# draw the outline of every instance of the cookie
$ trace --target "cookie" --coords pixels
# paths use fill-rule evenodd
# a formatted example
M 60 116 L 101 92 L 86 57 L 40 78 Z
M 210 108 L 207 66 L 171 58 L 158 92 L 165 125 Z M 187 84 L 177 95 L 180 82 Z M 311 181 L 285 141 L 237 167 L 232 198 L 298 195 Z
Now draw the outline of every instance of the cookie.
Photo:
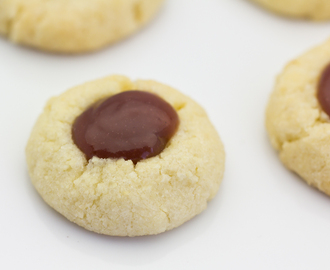
M 277 80 L 275 89 L 270 98 L 266 113 L 266 125 L 271 142 L 275 149 L 279 150 L 279 155 L 283 163 L 291 170 L 295 172 L 299 175 L 309 184 L 330 195 L 330 121 L 324 103 L 327 103 L 326 94 L 330 92 L 330 85 L 327 80 L 330 76 L 329 70 L 330 56 L 330 39 L 322 45 L 310 51 L 288 64 Z
M 314 20 L 326 20 L 330 19 L 330 1 L 326 0 L 251 0 L 270 10 L 276 13 L 286 16 L 298 18 L 304 18 Z
M 164 0 L 95 0 L 91 1 L 73 0 L 0 0 L 0 34 L 7 36 L 11 41 L 44 50 L 53 52 L 70 53 L 78 53 L 96 50 L 115 42 L 131 34 L 140 28 L 152 19 Z
M 208 201 L 215 196 L 223 176 L 225 156 L 223 146 L 216 131 L 210 122 L 204 110 L 195 102 L 171 87 L 152 81 L 139 81 L 133 82 L 122 76 L 112 76 L 76 87 L 55 98 L 49 100 L 33 129 L 26 148 L 26 157 L 31 180 L 38 192 L 48 204 L 71 221 L 89 230 L 102 234 L 118 236 L 134 236 L 158 234 L 176 227 L 187 221 L 205 209 Z M 154 115 L 148 123 L 160 118 L 175 123 L 159 137 L 164 148 L 158 153 L 150 154 L 147 148 L 132 159 L 127 153 L 132 148 L 122 149 L 115 148 L 121 144 L 126 145 L 125 140 L 133 134 L 138 134 L 138 142 L 133 142 L 134 146 L 142 141 L 157 145 L 152 135 L 145 134 L 144 130 L 164 130 L 155 121 L 151 127 L 146 127 L 147 123 L 140 122 L 147 114 Z M 140 100 L 133 104 L 123 103 L 123 99 L 133 100 L 130 94 L 140 92 L 163 100 L 156 108 L 147 107 L 139 119 Z M 117 146 L 103 146 L 93 139 L 100 140 L 108 135 L 114 140 L 120 140 Z M 117 120 L 112 119 L 107 122 L 101 117 L 111 112 Z M 78 142 L 80 133 L 86 134 L 82 144 Z M 126 108 L 125 115 L 118 113 L 116 108 Z M 136 118 L 126 120 L 127 115 Z M 104 148 L 110 157 L 104 156 Z M 87 151 L 92 144 L 92 152 Z M 123 129 L 126 124 L 131 128 Z M 130 127 L 136 122 L 134 129 Z M 98 122 L 94 125 L 96 117 Z

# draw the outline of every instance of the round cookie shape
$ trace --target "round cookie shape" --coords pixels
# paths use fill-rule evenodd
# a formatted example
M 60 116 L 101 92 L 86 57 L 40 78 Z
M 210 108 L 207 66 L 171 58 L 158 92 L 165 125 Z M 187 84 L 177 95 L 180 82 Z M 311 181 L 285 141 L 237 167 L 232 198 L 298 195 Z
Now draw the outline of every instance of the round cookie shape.
M 39 193 L 48 204 L 71 221 L 89 230 L 102 234 L 118 236 L 136 236 L 157 234 L 176 227 L 187 221 L 205 209 L 208 201 L 214 197 L 223 178 L 225 156 L 222 142 L 203 109 L 195 102 L 171 87 L 152 81 L 140 81 L 133 82 L 122 76 L 112 76 L 73 88 L 59 96 L 49 100 L 33 129 L 26 148 L 26 154 L 28 169 L 32 182 Z M 72 137 L 72 126 L 76 118 L 95 102 L 132 89 L 152 93 L 159 96 L 172 106 L 178 114 L 180 122 L 176 132 L 159 155 L 139 161 L 135 165 L 131 160 L 94 157 L 87 161 L 85 154 L 74 144 Z
M 270 98 L 266 113 L 266 126 L 270 140 L 274 148 L 279 151 L 280 158 L 286 167 L 300 175 L 307 183 L 330 195 L 330 123 L 329 116 L 323 111 L 317 96 L 321 77 L 323 72 L 330 62 L 330 39 L 328 41 L 310 51 L 288 64 L 278 78 L 275 87 L 275 89 Z
M 0 0 L 0 34 L 7 36 L 13 42 L 30 46 L 47 51 L 65 53 L 80 53 L 99 49 L 126 37 L 136 31 L 152 19 L 161 6 L 164 0 L 95 0 L 91 1 L 83 0 Z
M 281 15 L 297 18 L 302 18 L 314 20 L 330 20 L 330 2 L 327 0 L 251 0 L 270 10 Z

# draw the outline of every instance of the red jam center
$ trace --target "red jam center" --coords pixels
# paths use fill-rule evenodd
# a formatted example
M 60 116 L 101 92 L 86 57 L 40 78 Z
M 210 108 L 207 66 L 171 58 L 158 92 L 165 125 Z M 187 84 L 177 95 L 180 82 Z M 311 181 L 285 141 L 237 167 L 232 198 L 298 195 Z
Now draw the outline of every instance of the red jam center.
M 132 160 L 135 164 L 140 160 L 155 156 L 162 152 L 168 142 L 175 133 L 179 124 L 179 119 L 177 114 L 173 107 L 165 101 L 156 95 L 147 92 L 139 91 L 126 91 L 95 103 L 79 116 L 78 116 L 73 125 L 72 132 L 72 136 L 75 143 L 82 152 L 90 159 L 94 156 L 101 158 L 123 158 L 126 160 Z
M 330 117 L 330 63 L 324 70 L 322 74 L 320 79 L 318 88 L 318 92 L 317 96 L 320 104 L 324 112 L 326 112 Z

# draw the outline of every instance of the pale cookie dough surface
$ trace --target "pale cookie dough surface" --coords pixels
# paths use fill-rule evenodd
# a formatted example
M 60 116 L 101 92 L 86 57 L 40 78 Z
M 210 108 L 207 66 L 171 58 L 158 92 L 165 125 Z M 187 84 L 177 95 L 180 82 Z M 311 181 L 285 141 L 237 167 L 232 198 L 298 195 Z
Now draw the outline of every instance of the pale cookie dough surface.
M 23 44 L 44 50 L 56 52 L 69 53 L 76 53 L 90 51 L 98 49 L 115 42 L 133 33 L 153 18 L 155 14 L 159 9 L 164 0 L 0 0 L 0 34 L 7 36 L 12 42 Z
M 219 187 L 224 171 L 224 149 L 219 137 L 203 109 L 195 102 L 171 87 L 152 81 L 140 81 L 132 82 L 123 76 L 112 76 L 76 87 L 55 98 L 50 99 L 34 127 L 26 148 L 26 152 L 29 174 L 34 185 L 45 201 L 52 207 L 70 220 L 87 229 L 98 233 L 119 236 L 134 236 L 156 234 L 176 227 L 198 214 L 206 208 L 207 202 L 214 197 Z M 74 119 L 97 100 L 131 89 L 147 91 L 157 94 L 173 106 L 179 115 L 180 122 L 178 130 L 162 153 L 157 156 L 138 162 L 135 167 L 131 160 L 102 159 L 95 157 L 88 161 L 72 140 L 71 130 Z
M 312 50 L 288 64 L 280 76 L 278 77 L 275 89 L 271 96 L 266 113 L 266 125 L 272 145 L 278 150 L 282 161 L 287 167 L 298 174 L 310 184 L 316 187 L 330 196 L 330 126 L 329 117 L 322 111 L 317 98 L 317 88 L 319 80 L 324 68 L 330 63 L 330 39 L 326 43 Z
M 283 15 L 292 17 L 312 19 L 313 20 L 326 20 L 330 19 L 330 0 L 251 0 L 274 12 Z

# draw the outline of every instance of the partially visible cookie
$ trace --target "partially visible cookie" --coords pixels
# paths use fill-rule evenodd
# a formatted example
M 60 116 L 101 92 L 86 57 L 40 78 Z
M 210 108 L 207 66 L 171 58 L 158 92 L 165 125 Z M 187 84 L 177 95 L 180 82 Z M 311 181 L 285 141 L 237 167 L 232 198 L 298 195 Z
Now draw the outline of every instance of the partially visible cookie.
M 288 64 L 277 80 L 274 91 L 270 98 L 266 113 L 266 125 L 271 142 L 274 148 L 278 150 L 282 162 L 291 170 L 297 173 L 309 184 L 330 195 L 330 124 L 329 117 L 321 105 L 324 100 L 318 96 L 324 90 L 324 75 L 329 76 L 323 71 L 327 71 L 330 63 L 330 39 L 328 41 L 310 51 Z M 330 93 L 330 86 L 326 92 Z
M 66 53 L 77 53 L 96 50 L 115 42 L 131 34 L 140 28 L 153 18 L 164 0 L 52 0 L 0 0 L 0 33 L 8 37 L 11 41 L 48 51 Z
M 330 1 L 326 0 L 251 0 L 274 12 L 283 15 L 291 17 L 311 19 L 314 20 L 326 20 L 330 19 Z
M 87 229 L 102 234 L 122 236 L 134 236 L 156 234 L 176 227 L 198 214 L 206 208 L 207 202 L 215 196 L 223 176 L 225 159 L 223 146 L 216 131 L 210 122 L 204 110 L 195 102 L 171 87 L 152 81 L 139 81 L 133 82 L 122 76 L 112 76 L 76 87 L 55 98 L 50 99 L 34 127 L 27 145 L 26 154 L 29 173 L 34 186 L 47 203 L 70 220 Z M 130 160 L 124 153 L 123 158 L 100 158 L 98 153 L 86 154 L 83 146 L 77 146 L 73 133 L 77 131 L 74 126 L 80 118 L 89 120 L 103 113 L 93 109 L 100 108 L 108 100 L 130 92 L 127 90 L 136 90 L 159 97 L 177 112 L 179 124 L 173 126 L 174 134 L 165 145 L 165 149 L 158 154 L 147 158 L 142 152 L 142 160 Z M 114 137 L 123 138 L 122 129 L 117 129 L 117 124 L 122 125 L 122 121 L 104 123 L 115 128 Z M 105 131 L 100 135 L 98 130 L 100 126 L 96 125 L 91 134 L 83 137 L 88 141 L 93 140 L 96 130 L 98 136 L 107 136 L 109 132 Z M 105 109 L 122 118 L 118 113 L 116 108 L 123 108 L 122 104 L 114 100 L 115 107 Z M 128 130 L 132 135 L 149 128 L 139 122 L 135 127 L 141 126 L 141 130 Z M 129 113 L 133 118 L 136 114 L 129 104 Z M 149 114 L 154 115 L 156 110 L 151 109 Z M 145 142 L 153 141 L 153 136 Z M 85 121 L 81 125 L 84 129 Z

